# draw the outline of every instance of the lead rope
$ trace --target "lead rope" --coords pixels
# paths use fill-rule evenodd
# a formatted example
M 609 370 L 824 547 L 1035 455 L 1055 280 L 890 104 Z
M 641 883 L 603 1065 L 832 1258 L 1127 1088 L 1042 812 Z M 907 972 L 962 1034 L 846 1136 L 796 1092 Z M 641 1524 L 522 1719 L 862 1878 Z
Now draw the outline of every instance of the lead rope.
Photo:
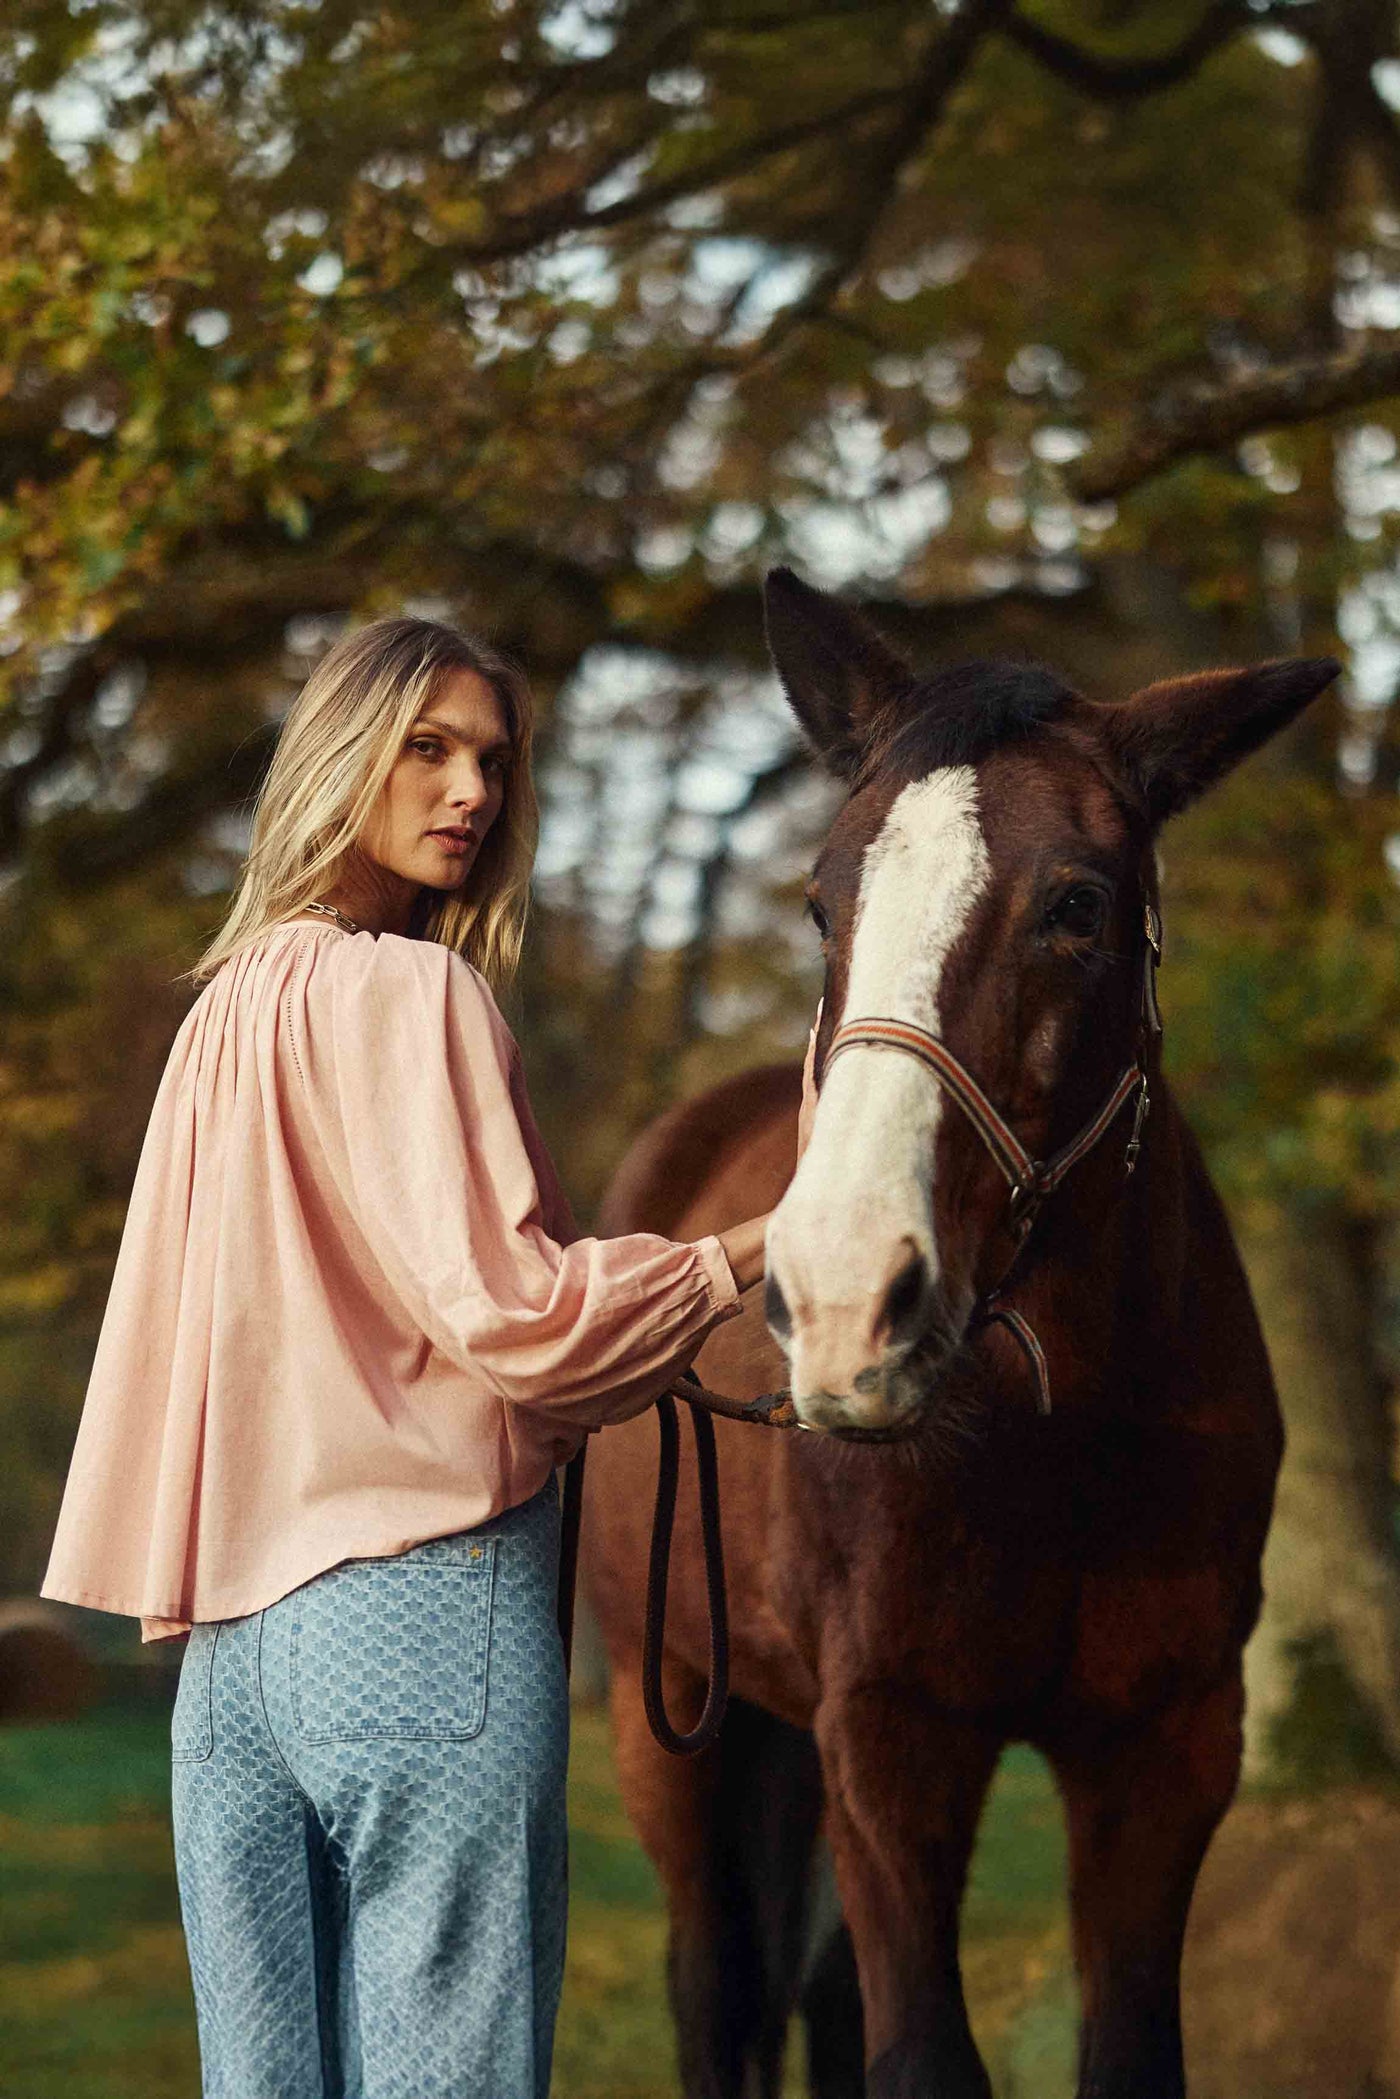
M 727 1604 L 719 1514 L 717 1463 L 712 1422 L 693 1408 L 708 1613 L 709 1673 L 703 1709 L 694 1730 L 683 1734 L 674 1728 L 665 1709 L 662 1673 L 670 1553 L 679 1476 L 679 1433 L 674 1399 L 669 1389 L 656 1399 L 660 1437 L 657 1486 L 648 1569 L 642 1669 L 643 1703 L 649 1725 L 659 1745 L 676 1755 L 694 1755 L 709 1746 L 717 1736 L 727 1707 L 729 1662 Z M 586 1441 L 566 1466 L 561 1527 L 558 1598 L 558 1621 L 567 1678 L 571 1671 L 573 1625 L 583 1485 L 587 1451 Z
M 642 1681 L 644 1710 L 655 1740 L 674 1755 L 697 1755 L 713 1743 L 724 1720 L 728 1697 L 729 1645 L 716 1446 L 711 1413 L 775 1428 L 800 1427 L 790 1393 L 782 1390 L 745 1402 L 709 1391 L 688 1368 L 656 1400 L 660 1441 L 644 1626 Z M 677 1395 L 689 1403 L 696 1450 L 699 1512 L 706 1583 L 709 1666 L 703 1709 L 693 1729 L 683 1733 L 675 1728 L 666 1710 L 662 1677 L 671 1544 L 679 1481 L 679 1433 L 675 1402 Z M 566 1466 L 561 1527 L 558 1602 L 558 1619 L 567 1675 L 570 1666 L 578 1549 L 587 1442 Z
M 679 1732 L 669 1719 L 664 1702 L 663 1667 L 670 1552 L 679 1477 L 679 1431 L 674 1398 L 669 1390 L 657 1398 L 660 1445 L 657 1491 L 649 1563 L 642 1668 L 643 1703 L 649 1725 L 657 1742 L 674 1755 L 696 1755 L 712 1744 L 723 1722 L 728 1698 L 729 1654 L 727 1604 L 720 1519 L 717 1460 L 713 1421 L 696 1406 L 690 1409 L 695 1442 L 702 1544 L 705 1569 L 709 1662 L 706 1692 L 700 1717 L 691 1731 Z

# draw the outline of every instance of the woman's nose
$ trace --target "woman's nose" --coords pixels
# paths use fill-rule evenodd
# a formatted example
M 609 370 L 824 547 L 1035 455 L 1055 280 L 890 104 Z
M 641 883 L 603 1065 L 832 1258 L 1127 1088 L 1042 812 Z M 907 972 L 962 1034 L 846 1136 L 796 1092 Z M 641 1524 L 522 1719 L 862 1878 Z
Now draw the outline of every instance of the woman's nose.
M 455 803 L 477 808 L 485 805 L 491 799 L 491 787 L 478 763 L 468 762 L 459 767 L 452 782 L 449 798 Z

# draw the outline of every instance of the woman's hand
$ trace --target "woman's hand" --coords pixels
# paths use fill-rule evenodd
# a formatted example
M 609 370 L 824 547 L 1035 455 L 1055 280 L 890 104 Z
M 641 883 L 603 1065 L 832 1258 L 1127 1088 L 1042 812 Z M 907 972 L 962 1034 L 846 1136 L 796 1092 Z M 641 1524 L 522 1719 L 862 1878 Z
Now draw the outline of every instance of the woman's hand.
M 819 998 L 816 1020 L 810 1029 L 802 1080 L 802 1097 L 798 1120 L 797 1157 L 799 1161 L 809 1140 L 818 1097 L 813 1077 L 813 1068 L 817 1030 L 820 1024 L 822 1002 Z
M 770 1211 L 717 1234 L 740 1293 L 763 1279 L 766 1269 L 766 1239 Z M 798 1122 L 798 1160 L 807 1146 L 818 1097 L 813 1077 L 816 1034 L 820 1022 L 822 1003 L 819 999 L 816 1019 L 810 1031 L 803 1071 L 802 1096 Z

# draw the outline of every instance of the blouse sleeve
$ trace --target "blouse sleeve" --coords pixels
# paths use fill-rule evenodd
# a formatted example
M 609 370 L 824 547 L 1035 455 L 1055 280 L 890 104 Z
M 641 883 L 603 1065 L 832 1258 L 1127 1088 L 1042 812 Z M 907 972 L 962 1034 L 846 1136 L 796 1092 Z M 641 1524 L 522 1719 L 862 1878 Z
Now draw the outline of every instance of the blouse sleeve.
M 541 1196 L 542 1220 L 549 1235 L 562 1246 L 570 1244 L 581 1236 L 572 1208 L 536 1122 L 530 1100 L 519 1045 L 510 1037 L 510 1088 L 522 1137 Z
M 733 1273 L 716 1235 L 678 1242 L 650 1233 L 559 1240 L 550 1227 L 573 1234 L 574 1222 L 527 1107 L 522 1124 L 518 1050 L 485 980 L 464 958 L 437 942 L 359 935 L 313 943 L 299 998 L 289 1001 L 290 1037 L 307 1111 L 336 1186 L 392 1290 L 431 1342 L 497 1399 L 553 1411 L 577 1425 L 595 1427 L 639 1413 L 687 1365 L 712 1327 L 742 1310 Z

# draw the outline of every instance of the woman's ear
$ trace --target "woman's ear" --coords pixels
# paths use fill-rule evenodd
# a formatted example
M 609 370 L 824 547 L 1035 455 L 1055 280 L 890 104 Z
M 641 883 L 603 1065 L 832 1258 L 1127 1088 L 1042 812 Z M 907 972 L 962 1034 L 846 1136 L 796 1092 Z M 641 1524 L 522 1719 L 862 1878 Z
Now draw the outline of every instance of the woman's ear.
M 1152 683 L 1123 701 L 1095 706 L 1094 719 L 1104 729 L 1116 759 L 1147 806 L 1154 824 L 1160 824 L 1212 785 L 1231 768 L 1287 725 L 1342 672 L 1335 658 L 1281 659 L 1246 668 L 1212 670 Z

